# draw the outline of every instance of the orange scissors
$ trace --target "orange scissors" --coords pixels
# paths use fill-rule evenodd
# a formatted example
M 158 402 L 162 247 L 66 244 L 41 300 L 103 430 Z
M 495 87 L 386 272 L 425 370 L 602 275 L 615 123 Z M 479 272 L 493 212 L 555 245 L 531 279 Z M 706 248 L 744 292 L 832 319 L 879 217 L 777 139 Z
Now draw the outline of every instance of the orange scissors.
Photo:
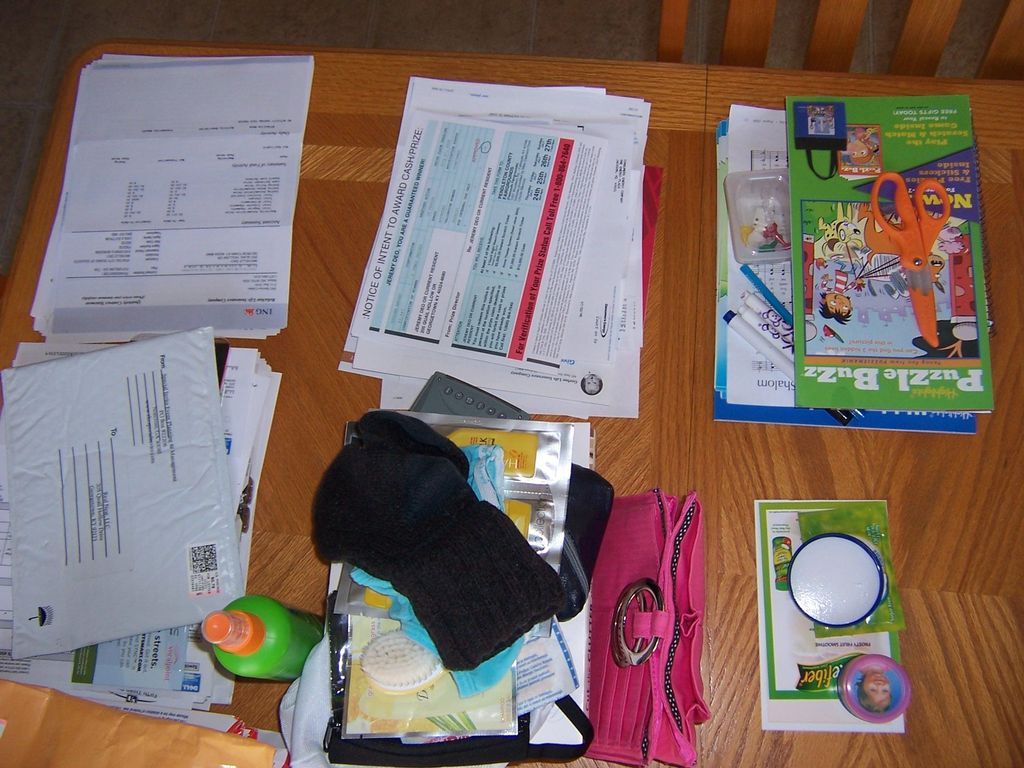
M 932 272 L 928 264 L 931 249 L 950 215 L 950 200 L 943 185 L 932 179 L 922 180 L 915 189 L 912 204 L 905 181 L 899 173 L 887 172 L 881 174 L 873 184 L 871 195 L 871 211 L 873 219 L 899 249 L 900 262 L 909 284 L 911 302 L 918 328 L 922 336 L 933 348 L 938 346 L 937 320 Z M 878 199 L 884 182 L 891 182 L 895 187 L 892 197 L 900 222 L 899 226 L 892 224 L 881 212 Z M 941 202 L 942 212 L 938 218 L 932 216 L 926 209 L 924 198 L 926 192 L 932 192 Z

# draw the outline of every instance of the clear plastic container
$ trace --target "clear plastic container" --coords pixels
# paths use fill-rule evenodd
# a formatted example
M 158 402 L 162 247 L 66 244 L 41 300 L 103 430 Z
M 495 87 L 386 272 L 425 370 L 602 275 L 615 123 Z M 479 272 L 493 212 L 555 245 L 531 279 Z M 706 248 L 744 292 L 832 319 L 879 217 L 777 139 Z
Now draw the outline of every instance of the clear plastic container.
M 770 170 L 733 172 L 725 176 L 725 194 L 729 225 L 734 255 L 738 262 L 752 264 L 781 262 L 789 260 L 791 252 L 791 239 L 789 177 L 787 168 Z

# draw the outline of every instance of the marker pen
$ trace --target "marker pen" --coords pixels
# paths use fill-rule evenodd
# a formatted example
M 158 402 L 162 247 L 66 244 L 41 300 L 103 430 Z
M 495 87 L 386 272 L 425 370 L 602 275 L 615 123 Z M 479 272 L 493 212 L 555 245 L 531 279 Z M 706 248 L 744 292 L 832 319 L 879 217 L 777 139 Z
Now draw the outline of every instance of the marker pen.
M 749 293 L 743 298 L 747 305 L 740 310 L 741 314 L 728 310 L 723 317 L 728 326 L 734 330 L 753 347 L 764 355 L 783 373 L 791 380 L 795 382 L 795 372 L 794 363 L 787 353 L 773 344 L 773 340 L 748 321 L 742 316 L 753 311 L 746 299 L 751 296 L 759 302 L 759 297 Z M 863 415 L 858 411 L 845 409 L 826 408 L 825 411 L 841 425 L 846 426 L 857 416 Z
M 787 331 L 792 332 L 792 326 L 772 307 L 760 296 L 754 292 L 741 292 L 741 298 L 745 305 L 758 314 L 764 316 L 775 325 L 781 326 Z
M 792 360 L 793 350 L 793 335 L 791 327 L 782 322 L 774 312 L 769 316 L 754 310 L 749 306 L 745 304 L 736 311 L 739 316 L 756 330 L 770 343 L 781 351 L 788 359 Z
M 755 349 L 767 358 L 785 375 L 791 380 L 794 380 L 795 374 L 794 363 L 764 335 L 737 313 L 730 310 L 724 314 L 723 318 L 729 327 L 737 333 Z
M 771 291 L 768 287 L 758 276 L 748 264 L 742 264 L 740 270 L 761 294 L 764 298 L 778 313 L 783 320 L 793 326 L 793 315 Z

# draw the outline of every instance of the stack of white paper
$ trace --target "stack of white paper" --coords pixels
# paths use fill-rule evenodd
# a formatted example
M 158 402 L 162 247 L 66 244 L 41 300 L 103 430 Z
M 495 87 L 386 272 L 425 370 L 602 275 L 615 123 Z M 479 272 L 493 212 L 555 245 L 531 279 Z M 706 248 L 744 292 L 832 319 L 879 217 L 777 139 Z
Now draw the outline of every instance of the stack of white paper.
M 38 556 L 31 539 L 26 546 L 16 509 L 13 532 L 7 492 L 7 444 L 0 445 L 0 533 L 5 534 L 9 546 L 15 533 L 29 554 L 14 563 L 9 547 L 0 557 L 0 667 L 0 677 L 45 686 L 140 713 L 187 721 L 190 708 L 208 709 L 211 704 L 230 703 L 234 680 L 215 665 L 208 647 L 200 639 L 196 622 L 203 612 L 174 627 L 159 597 L 145 595 L 152 620 L 144 626 L 141 615 L 110 608 L 115 604 L 108 599 L 91 612 L 102 626 L 123 626 L 126 612 L 136 622 L 131 635 L 89 645 L 73 642 L 73 651 L 11 661 L 14 629 L 25 617 L 13 610 L 12 579 L 21 592 L 52 580 L 52 575 L 37 573 L 31 564 Z M 234 347 L 229 351 L 220 387 L 219 412 L 214 430 L 222 430 L 212 449 L 227 459 L 224 465 L 215 458 L 212 472 L 231 486 L 225 502 L 226 536 L 222 538 L 225 562 L 238 558 L 238 583 L 244 586 L 251 540 L 254 506 L 281 375 L 271 371 L 255 350 Z M 15 362 L 16 367 L 96 350 L 96 345 L 21 344 Z M 147 526 L 144 513 L 136 526 L 139 549 L 164 545 L 152 539 L 161 529 Z M 174 440 L 187 440 L 189 412 L 184 406 L 180 417 L 174 409 Z M 187 333 L 125 346 L 137 352 L 160 343 L 161 354 L 168 355 L 168 345 Z M 136 569 L 159 571 L 154 560 L 135 556 Z M 18 374 L 54 372 L 52 363 L 22 369 Z M 153 487 L 154 499 L 164 496 L 163 504 L 171 503 L 173 492 Z M 95 409 L 108 413 L 123 402 L 116 396 L 110 396 L 108 406 Z M 61 609 L 61 613 L 89 610 L 84 604 Z M 183 580 L 165 572 L 165 581 L 172 586 Z M 210 354 L 202 353 L 204 370 L 213 366 Z M 124 468 L 122 449 L 117 447 L 117 466 Z M 66 362 L 80 365 L 96 356 Z M 77 382 L 62 376 L 68 386 L 78 386 Z M 135 569 L 124 580 L 130 587 Z M 180 450 L 192 453 L 194 446 L 188 445 Z M 142 626 L 161 629 L 142 632 Z M 182 467 L 180 483 L 187 481 Z
M 528 88 L 412 78 L 410 84 L 387 199 L 350 328 L 340 368 L 385 379 L 382 405 L 406 407 L 427 378 L 438 369 L 491 391 L 532 412 L 588 416 L 637 416 L 643 282 L 641 245 L 643 158 L 650 108 L 643 100 L 609 95 L 597 88 Z
M 278 332 L 287 322 L 292 223 L 313 67 L 312 57 L 181 58 L 106 56 L 83 69 L 80 79 L 62 195 L 32 310 L 36 329 L 46 336 L 89 341 L 122 341 L 147 333 L 163 333 L 209 324 L 221 335 L 259 338 Z

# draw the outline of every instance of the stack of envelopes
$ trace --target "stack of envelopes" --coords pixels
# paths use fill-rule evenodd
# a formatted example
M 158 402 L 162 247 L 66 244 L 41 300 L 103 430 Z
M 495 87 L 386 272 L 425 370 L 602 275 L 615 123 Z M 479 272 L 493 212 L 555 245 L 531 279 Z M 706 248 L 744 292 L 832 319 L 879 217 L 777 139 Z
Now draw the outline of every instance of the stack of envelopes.
M 0 677 L 49 687 L 108 704 L 181 720 L 193 709 L 231 701 L 234 680 L 217 669 L 196 628 L 202 618 L 244 592 L 256 494 L 280 380 L 253 349 L 230 348 L 219 376 L 211 330 L 207 328 L 105 348 L 88 345 L 21 344 L 14 368 L 3 371 L 4 407 L 0 451 L 0 530 L 8 533 L 10 553 L 0 558 L 0 655 L 19 660 L 0 669 Z

